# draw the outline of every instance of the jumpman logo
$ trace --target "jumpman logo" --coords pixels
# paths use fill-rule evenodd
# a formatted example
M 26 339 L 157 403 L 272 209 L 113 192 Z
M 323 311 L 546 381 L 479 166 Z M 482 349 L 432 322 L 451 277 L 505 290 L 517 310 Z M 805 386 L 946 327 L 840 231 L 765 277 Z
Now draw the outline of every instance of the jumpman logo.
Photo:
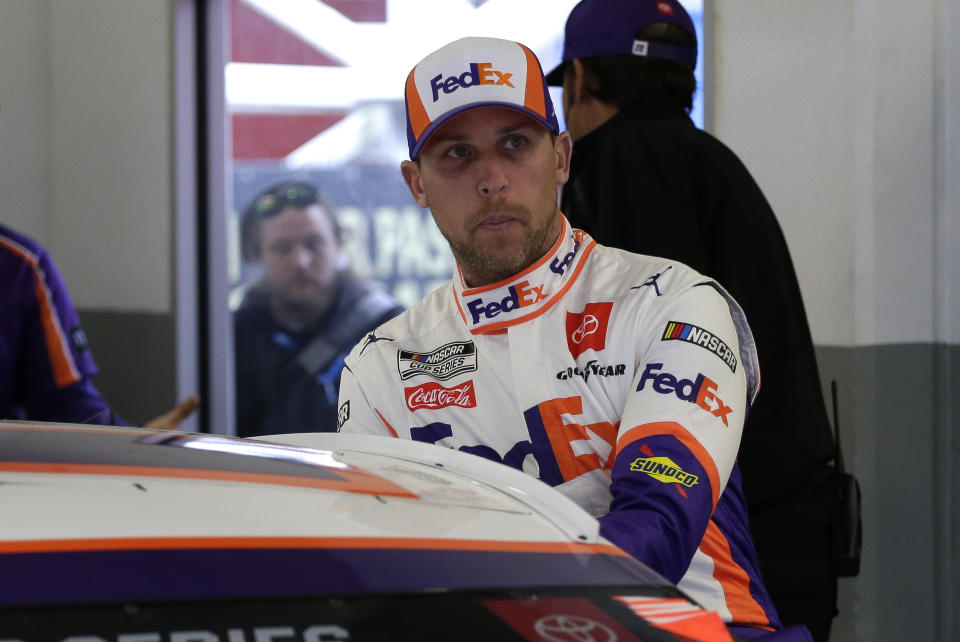
M 360 354 L 362 355 L 363 351 L 371 344 L 375 342 L 385 340 L 389 341 L 393 341 L 393 338 L 382 337 L 378 337 L 375 335 L 375 331 L 368 333 L 365 339 L 364 345 L 361 349 Z
M 656 274 L 649 278 L 645 282 L 638 286 L 631 287 L 631 289 L 637 289 L 648 286 L 652 286 L 655 290 L 656 294 L 658 297 L 662 294 L 658 287 L 657 280 L 667 271 L 673 267 L 669 266 L 664 270 Z

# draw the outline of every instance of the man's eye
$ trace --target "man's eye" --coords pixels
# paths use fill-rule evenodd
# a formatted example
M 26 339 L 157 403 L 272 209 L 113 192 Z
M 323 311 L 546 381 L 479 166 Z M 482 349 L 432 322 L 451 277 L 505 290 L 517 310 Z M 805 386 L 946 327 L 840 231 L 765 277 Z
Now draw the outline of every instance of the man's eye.
M 526 143 L 526 137 L 518 134 L 508 136 L 504 140 L 504 145 L 507 149 L 514 150 L 522 148 Z
M 469 154 L 469 150 L 466 145 L 454 145 L 449 148 L 445 151 L 445 156 L 453 158 L 463 158 Z
M 303 244 L 306 249 L 313 252 L 318 252 L 325 248 L 326 244 L 324 239 L 321 237 L 311 237 L 304 240 Z
M 276 255 L 284 255 L 288 254 L 292 251 L 293 247 L 293 243 L 288 241 L 278 241 L 270 244 L 268 248 L 270 252 Z

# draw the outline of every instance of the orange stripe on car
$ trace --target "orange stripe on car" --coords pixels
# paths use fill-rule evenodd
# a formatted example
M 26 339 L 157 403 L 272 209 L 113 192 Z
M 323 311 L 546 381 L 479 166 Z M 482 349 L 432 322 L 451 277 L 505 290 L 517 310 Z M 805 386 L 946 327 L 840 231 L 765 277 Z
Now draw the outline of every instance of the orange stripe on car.
M 323 479 L 314 477 L 201 469 L 126 465 L 33 462 L 0 462 L 0 472 L 122 476 L 205 480 L 325 489 L 334 489 L 339 491 L 410 498 L 418 498 L 414 493 L 381 477 L 355 469 L 338 469 L 335 473 L 340 479 Z
M 131 537 L 127 538 L 90 538 L 10 541 L 0 542 L 0 554 L 39 553 L 78 551 L 202 549 L 388 549 L 411 550 L 456 550 L 481 552 L 586 554 L 630 557 L 623 550 L 608 544 L 589 544 L 570 542 L 541 542 L 486 540 L 467 540 L 428 538 L 349 537 Z

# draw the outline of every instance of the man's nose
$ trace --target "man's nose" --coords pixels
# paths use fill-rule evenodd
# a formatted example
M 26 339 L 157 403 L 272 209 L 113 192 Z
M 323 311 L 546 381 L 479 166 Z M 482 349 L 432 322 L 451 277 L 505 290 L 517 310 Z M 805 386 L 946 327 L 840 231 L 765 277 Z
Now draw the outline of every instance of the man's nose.
M 493 197 L 498 196 L 505 191 L 510 182 L 502 160 L 495 155 L 481 161 L 480 165 L 481 171 L 478 187 L 480 194 L 484 197 Z
M 312 262 L 314 253 L 310 248 L 300 245 L 295 248 L 294 255 L 296 264 L 301 267 L 308 267 Z

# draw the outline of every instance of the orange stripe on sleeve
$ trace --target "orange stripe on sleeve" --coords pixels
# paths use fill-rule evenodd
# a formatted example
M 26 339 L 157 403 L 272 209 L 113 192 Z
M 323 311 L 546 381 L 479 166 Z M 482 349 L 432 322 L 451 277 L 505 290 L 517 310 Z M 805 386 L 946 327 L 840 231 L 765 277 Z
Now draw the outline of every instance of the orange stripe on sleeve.
M 766 613 L 750 592 L 751 580 L 746 571 L 733 560 L 729 543 L 714 521 L 710 520 L 700 547 L 701 551 L 714 560 L 714 577 L 723 588 L 726 603 L 734 623 L 755 626 L 773 631 Z
M 719 499 L 720 486 L 719 475 L 713 460 L 706 450 L 695 437 L 681 425 L 675 422 L 655 422 L 635 427 L 624 433 L 618 440 L 613 458 L 615 459 L 623 449 L 633 443 L 652 436 L 661 435 L 670 435 L 679 440 L 694 456 L 706 472 L 711 486 L 712 508 L 715 509 Z
M 75 365 L 70 349 L 56 313 L 52 298 L 44 280 L 42 272 L 36 264 L 34 268 L 35 282 L 35 291 L 40 312 L 40 317 L 52 370 L 55 382 L 58 388 L 63 388 L 76 383 L 82 379 Z
M 397 432 L 385 418 L 378 410 L 374 409 L 377 415 L 385 426 L 395 438 L 400 438 Z
M 62 388 L 79 382 L 82 378 L 74 362 L 72 353 L 56 313 L 51 294 L 46 285 L 43 272 L 40 267 L 38 257 L 31 251 L 10 239 L 0 238 L 0 244 L 19 257 L 31 267 L 34 275 L 34 288 L 40 314 L 40 320 L 56 386 Z

